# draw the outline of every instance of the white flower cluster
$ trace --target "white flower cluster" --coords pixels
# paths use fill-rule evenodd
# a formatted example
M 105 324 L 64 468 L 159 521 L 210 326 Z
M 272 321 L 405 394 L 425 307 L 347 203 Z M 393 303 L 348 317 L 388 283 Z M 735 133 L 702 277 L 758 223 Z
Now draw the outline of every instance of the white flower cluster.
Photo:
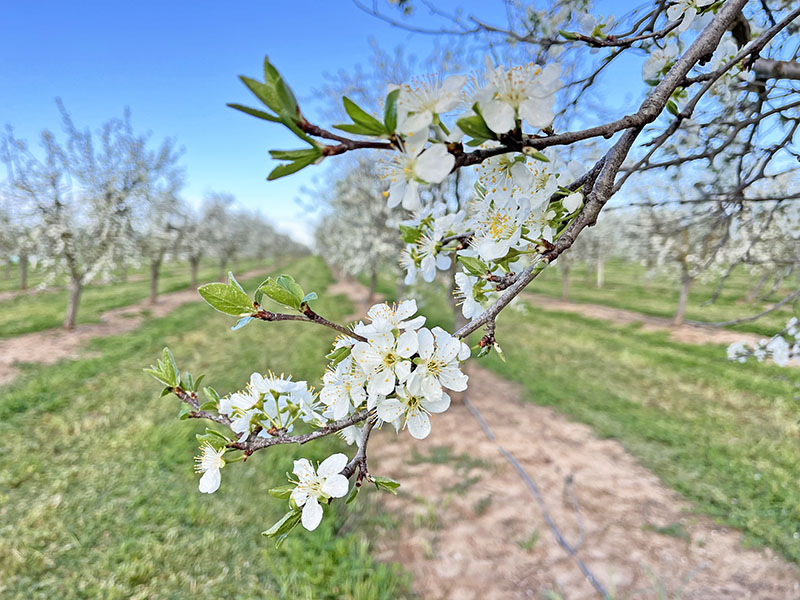
M 363 408 L 376 409 L 379 421 L 392 423 L 397 431 L 407 428 L 412 436 L 418 439 L 426 438 L 430 431 L 430 414 L 443 412 L 449 407 L 450 399 L 444 390 L 463 391 L 467 386 L 467 376 L 460 371 L 459 362 L 467 359 L 471 353 L 468 346 L 440 328 L 427 329 L 423 327 L 425 317 L 412 318 L 417 309 L 415 300 L 405 300 L 396 305 L 380 304 L 373 306 L 368 312 L 369 324 L 360 323 L 354 328 L 355 333 L 367 338 L 367 342 L 346 338 L 338 340 L 334 349 L 350 349 L 340 354 L 338 363 L 325 374 L 320 398 L 329 408 L 322 414 L 329 419 L 341 419 Z M 354 425 L 350 431 L 345 431 L 345 439 L 351 443 L 360 441 L 360 433 Z
M 698 9 L 711 5 L 716 0 L 676 0 L 667 8 L 667 16 L 669 20 L 674 22 L 683 17 L 682 21 L 678 28 L 678 32 L 686 31 L 691 25 L 698 13 Z
M 232 420 L 231 429 L 240 436 L 238 441 L 245 442 L 253 432 L 258 431 L 257 437 L 271 437 L 278 431 L 292 432 L 295 420 L 299 419 L 307 423 L 323 421 L 321 415 L 317 412 L 319 407 L 305 381 L 292 381 L 291 378 L 277 377 L 271 374 L 264 376 L 258 373 L 253 373 L 245 390 L 234 393 L 220 400 L 219 413 L 228 417 Z
M 546 128 L 553 122 L 555 93 L 560 87 L 560 66 L 554 63 L 543 67 L 533 63 L 508 69 L 503 66 L 494 66 L 487 60 L 486 69 L 479 81 L 470 81 L 464 76 L 452 76 L 441 81 L 433 77 L 390 88 L 399 90 L 397 104 L 398 133 L 403 136 L 402 149 L 387 166 L 385 175 L 389 180 L 388 203 L 390 207 L 401 205 L 407 210 L 414 211 L 421 209 L 419 191 L 420 185 L 441 183 L 455 166 L 455 158 L 448 150 L 445 144 L 460 142 L 465 134 L 453 121 L 449 126 L 442 120 L 451 113 L 469 106 L 468 112 L 454 116 L 454 121 L 466 116 L 475 116 L 472 107 L 477 109 L 486 126 L 495 134 L 504 134 L 519 128 L 521 120 L 536 128 Z M 426 147 L 429 139 L 434 142 Z M 476 91 L 468 93 L 468 88 Z
M 750 346 L 742 342 L 735 342 L 728 347 L 727 354 L 729 360 L 744 363 L 749 357 L 753 357 L 760 362 L 770 358 L 777 365 L 783 367 L 789 366 L 793 361 L 800 357 L 800 321 L 794 316 L 787 324 L 784 330 L 768 340 L 763 340 L 757 344 Z

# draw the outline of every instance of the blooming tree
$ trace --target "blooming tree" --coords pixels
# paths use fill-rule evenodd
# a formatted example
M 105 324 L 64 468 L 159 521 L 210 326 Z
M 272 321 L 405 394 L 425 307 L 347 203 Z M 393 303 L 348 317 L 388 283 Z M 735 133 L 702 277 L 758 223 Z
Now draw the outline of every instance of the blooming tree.
M 16 206 L 35 222 L 35 253 L 52 279 L 64 274 L 69 282 L 69 300 L 64 326 L 71 329 L 75 326 L 80 297 L 84 286 L 95 277 L 113 269 L 115 248 L 134 242 L 132 224 L 140 218 L 148 201 L 147 190 L 154 189 L 176 169 L 178 155 L 171 140 L 166 140 L 156 149 L 150 149 L 148 136 L 135 133 L 127 110 L 123 117 L 109 120 L 95 133 L 77 128 L 60 102 L 66 141 L 60 143 L 54 134 L 46 130 L 41 133 L 41 151 L 38 156 L 26 142 L 17 138 L 9 126 L 2 140 L 2 158 L 7 165 L 9 186 Z
M 387 91 L 380 116 L 370 113 L 346 96 L 342 102 L 349 121 L 326 129 L 307 119 L 289 85 L 272 63 L 265 59 L 264 81 L 242 76 L 242 81 L 263 105 L 257 109 L 234 103 L 233 108 L 292 131 L 303 147 L 270 152 L 281 163 L 267 178 L 272 180 L 344 154 L 365 150 L 382 152 L 388 207 L 408 216 L 398 232 L 407 246 L 401 258 L 410 276 L 420 273 L 425 281 L 446 263 L 459 265 L 455 277 L 468 323 L 453 332 L 427 327 L 414 300 L 372 306 L 364 321 L 349 325 L 334 323 L 314 310 L 317 293 L 304 290 L 290 274 L 268 279 L 250 297 L 231 275 L 228 282 L 203 285 L 198 291 L 212 307 L 237 319 L 235 329 L 256 321 L 300 321 L 333 329 L 340 334 L 331 350 L 319 393 L 305 382 L 255 372 L 244 390 L 223 396 L 179 370 L 169 349 L 147 372 L 183 402 L 182 415 L 223 425 L 224 431 L 208 428 L 200 458 L 201 491 L 215 491 L 223 465 L 277 444 L 302 444 L 336 433 L 354 447 L 351 458 L 337 453 L 316 467 L 302 457 L 295 461 L 293 482 L 270 493 L 288 502 L 288 513 L 265 534 L 283 539 L 298 523 L 313 530 L 321 518 L 320 506 L 344 498 L 350 502 L 365 481 L 392 492 L 400 484 L 371 474 L 366 456 L 372 429 L 389 423 L 401 435 L 424 439 L 450 404 L 450 395 L 469 386 L 463 363 L 496 347 L 495 319 L 550 263 L 566 252 L 629 178 L 710 158 L 720 131 L 734 130 L 725 161 L 732 173 L 731 185 L 714 192 L 731 204 L 765 174 L 763 162 L 786 160 L 769 137 L 751 135 L 753 125 L 779 113 L 792 133 L 800 123 L 793 102 L 775 85 L 757 86 L 758 77 L 776 78 L 775 61 L 787 59 L 786 37 L 795 30 L 800 8 L 780 1 L 767 12 L 747 0 L 658 2 L 620 18 L 584 17 L 584 2 L 557 1 L 547 12 L 524 5 L 509 11 L 509 29 L 492 28 L 475 19 L 478 34 L 509 36 L 533 49 L 537 62 L 518 65 L 496 64 L 488 58 L 474 78 L 459 74 L 391 85 Z M 610 120 L 592 123 L 572 105 L 583 101 L 603 66 L 623 53 L 643 50 L 649 54 L 644 71 L 644 96 L 635 109 Z M 476 180 L 470 202 L 451 213 L 426 200 L 423 191 L 473 166 Z M 570 56 L 583 52 L 590 58 L 605 53 L 595 71 L 574 72 Z M 599 150 L 593 164 L 583 164 L 567 149 L 591 143 Z M 770 107 L 754 114 L 752 101 L 766 90 Z M 285 307 L 285 312 L 268 311 L 262 303 L 265 296 Z M 750 26 L 746 42 L 735 37 L 743 19 Z M 481 329 L 483 335 L 470 348 L 466 340 Z M 691 151 L 677 150 L 694 134 Z M 466 22 L 454 15 L 454 32 Z

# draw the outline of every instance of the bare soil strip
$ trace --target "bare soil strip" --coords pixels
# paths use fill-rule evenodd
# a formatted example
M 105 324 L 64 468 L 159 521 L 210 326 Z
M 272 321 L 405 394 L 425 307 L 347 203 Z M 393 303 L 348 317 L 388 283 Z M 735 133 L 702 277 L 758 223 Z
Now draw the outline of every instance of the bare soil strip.
M 670 319 L 652 316 L 624 309 L 620 309 L 596 304 L 565 301 L 541 294 L 531 293 L 526 293 L 523 297 L 537 307 L 545 310 L 574 313 L 591 318 L 622 324 L 642 323 L 642 331 L 669 331 L 671 340 L 679 342 L 693 344 L 705 344 L 709 343 L 725 345 L 740 341 L 753 344 L 766 338 L 756 334 L 729 330 L 707 326 L 695 325 L 686 323 L 679 326 L 673 326 Z
M 542 491 L 551 514 L 570 543 L 579 547 L 578 553 L 614 598 L 752 599 L 800 599 L 800 572 L 768 549 L 756 550 L 742 548 L 742 535 L 692 511 L 691 505 L 642 466 L 616 441 L 599 439 L 588 426 L 571 422 L 553 410 L 521 401 L 519 388 L 483 369 L 471 368 L 469 398 L 489 422 L 502 445 L 514 454 Z M 379 542 L 379 558 L 403 564 L 414 576 L 414 586 L 422 599 L 539 599 L 551 591 L 568 600 L 599 597 L 551 534 L 534 499 L 511 465 L 505 461 L 462 402 L 456 400 L 446 413 L 432 416 L 432 434 L 420 443 L 403 431 L 397 438 L 389 426 L 374 435 L 370 456 L 371 471 L 402 482 L 398 497 L 383 496 L 386 506 L 400 526 Z M 361 307 L 367 291 L 355 281 L 342 281 L 328 291 L 346 294 Z
M 196 290 L 192 288 L 160 295 L 156 304 L 150 304 L 147 299 L 130 306 L 116 309 L 102 313 L 100 323 L 79 325 L 74 330 L 54 329 L 31 333 L 11 338 L 0 340 L 0 384 L 7 383 L 14 379 L 18 372 L 15 363 L 28 363 L 52 364 L 62 359 L 77 356 L 82 346 L 91 339 L 124 333 L 133 330 L 141 324 L 145 316 L 149 318 L 157 318 L 165 316 L 183 304 L 201 300 Z M 274 267 L 254 270 L 241 274 L 239 278 L 243 280 L 267 274 L 274 271 Z

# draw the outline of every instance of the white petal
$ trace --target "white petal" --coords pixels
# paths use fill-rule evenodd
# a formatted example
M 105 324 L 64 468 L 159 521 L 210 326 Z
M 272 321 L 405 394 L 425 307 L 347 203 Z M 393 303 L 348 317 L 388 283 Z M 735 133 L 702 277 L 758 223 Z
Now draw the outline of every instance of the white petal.
M 296 487 L 291 493 L 291 497 L 299 507 L 305 504 L 309 496 L 308 492 L 300 487 Z
M 411 157 L 416 157 L 421 153 L 428 138 L 428 132 L 426 128 L 425 130 L 421 130 L 406 138 L 404 142 L 404 146 L 406 154 Z
M 411 362 L 406 360 L 398 362 L 395 366 L 395 372 L 397 377 L 400 382 L 406 381 L 411 371 Z
M 320 477 L 328 477 L 339 473 L 343 470 L 349 460 L 346 455 L 342 453 L 336 453 L 324 460 L 318 467 L 317 472 Z
M 434 347 L 434 341 L 433 336 L 429 329 L 425 328 L 422 328 L 417 331 L 418 347 L 418 351 L 421 357 L 426 360 L 432 356 Z
M 387 367 L 378 371 L 370 377 L 367 387 L 367 390 L 370 395 L 389 395 L 394 389 L 396 379 L 393 371 Z
M 505 133 L 515 128 L 515 115 L 513 107 L 505 103 L 493 99 L 482 107 L 482 113 L 488 127 L 496 133 Z
M 417 312 L 417 307 L 415 299 L 407 299 L 409 300 L 404 300 L 399 303 L 395 311 L 395 318 L 397 321 L 401 321 L 410 317 Z
M 349 483 L 347 478 L 340 474 L 329 476 L 321 487 L 323 493 L 331 497 L 337 498 L 345 496 L 347 494 L 349 487 Z
M 429 125 L 433 122 L 433 117 L 431 111 L 423 111 L 409 116 L 399 123 L 399 129 L 402 134 L 411 136 L 418 132 L 423 131 L 427 134 Z
M 453 366 L 454 367 L 447 367 L 441 371 L 438 378 L 440 383 L 445 387 L 454 391 L 463 391 L 467 388 L 468 380 L 468 376 L 462 373 L 457 367 Z
M 406 330 L 398 338 L 396 344 L 396 349 L 397 353 L 404 358 L 409 358 L 418 351 L 418 336 L 416 331 L 412 330 Z
M 404 209 L 411 211 L 415 211 L 421 208 L 418 192 L 418 183 L 412 180 L 407 183 L 404 194 L 402 198 L 402 205 Z
M 451 401 L 450 396 L 443 392 L 440 399 L 436 400 L 425 399 L 420 403 L 424 409 L 431 413 L 440 413 L 444 412 L 449 408 Z
M 315 496 L 310 496 L 308 500 L 305 504 L 302 511 L 301 523 L 307 530 L 312 531 L 318 527 L 323 515 L 323 508 L 322 508 Z
M 202 493 L 212 493 L 219 489 L 221 478 L 219 469 L 214 469 L 205 472 L 201 478 L 199 484 L 199 491 Z
M 534 128 L 544 128 L 550 125 L 554 119 L 553 102 L 552 96 L 548 98 L 531 98 L 520 104 L 519 111 L 520 117 L 526 121 Z
M 293 472 L 298 476 L 301 481 L 306 481 L 314 477 L 314 471 L 313 467 L 308 459 L 303 458 L 294 461 Z
M 429 147 L 419 158 L 415 166 L 415 174 L 424 181 L 430 183 L 439 183 L 443 181 L 451 171 L 455 163 L 455 157 L 449 153 L 445 145 L 436 143 Z
M 377 414 L 380 419 L 386 422 L 395 422 L 405 411 L 405 407 L 397 398 L 389 398 L 381 401 L 377 407 Z
M 398 180 L 390 183 L 389 194 L 387 205 L 389 208 L 393 208 L 399 205 L 406 194 L 407 182 L 404 178 L 399 178 Z
M 416 330 L 423 326 L 426 320 L 426 316 L 418 316 L 416 318 L 400 322 L 398 326 L 399 329 L 403 329 Z
M 417 439 L 423 439 L 427 437 L 431 430 L 430 420 L 428 415 L 421 411 L 417 411 L 407 419 L 407 426 L 410 434 Z

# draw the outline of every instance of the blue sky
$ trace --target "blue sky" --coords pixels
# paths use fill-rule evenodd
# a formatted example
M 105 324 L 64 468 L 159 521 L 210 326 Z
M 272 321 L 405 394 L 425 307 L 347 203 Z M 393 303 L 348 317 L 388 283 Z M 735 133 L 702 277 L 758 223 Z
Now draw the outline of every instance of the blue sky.
M 267 149 L 296 147 L 297 142 L 277 125 L 261 122 L 226 107 L 225 102 L 255 103 L 236 75 L 261 76 L 263 55 L 268 54 L 302 99 L 324 82 L 323 74 L 367 62 L 370 36 L 388 50 L 401 43 L 423 58 L 432 46 L 432 38 L 396 29 L 364 13 L 347 0 L 278 2 L 140 1 L 122 3 L 105 1 L 9 2 L 4 5 L 0 28 L 0 124 L 12 124 L 20 137 L 32 140 L 42 128 L 59 129 L 59 115 L 53 98 L 61 97 L 78 125 L 95 127 L 130 106 L 136 130 L 152 130 L 155 139 L 174 136 L 185 149 L 184 163 L 188 169 L 185 196 L 196 203 L 208 189 L 232 192 L 242 206 L 256 207 L 286 231 L 303 231 L 303 210 L 295 202 L 300 187 L 309 182 L 314 169 L 272 183 L 264 181 L 272 166 Z M 470 3 L 459 2 L 468 12 Z

